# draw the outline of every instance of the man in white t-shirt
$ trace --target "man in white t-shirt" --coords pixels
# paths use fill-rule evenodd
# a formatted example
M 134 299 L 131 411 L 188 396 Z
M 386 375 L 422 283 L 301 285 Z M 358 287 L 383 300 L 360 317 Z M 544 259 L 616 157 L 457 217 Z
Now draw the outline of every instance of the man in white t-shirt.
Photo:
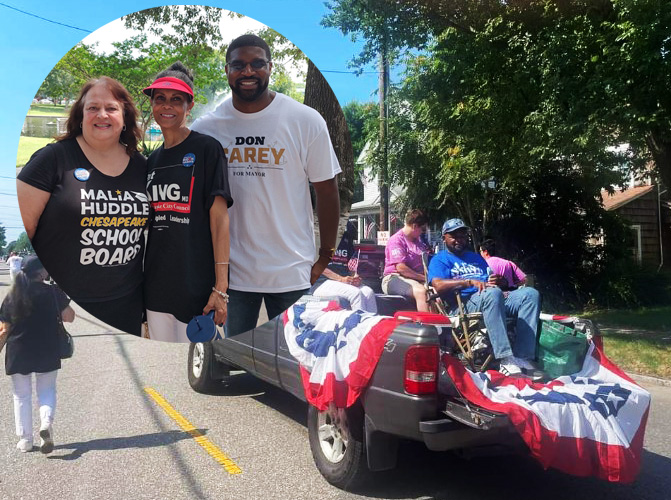
M 232 41 L 226 53 L 226 73 L 233 95 L 214 110 L 194 122 L 191 129 L 214 137 L 220 141 L 227 155 L 231 195 L 236 201 L 229 211 L 231 244 L 227 334 L 232 336 L 256 327 L 262 300 L 270 318 L 275 317 L 292 305 L 318 278 L 329 263 L 334 251 L 339 215 L 339 200 L 336 177 L 341 170 L 331 143 L 326 123 L 318 112 L 282 94 L 268 89 L 272 66 L 270 49 L 264 40 L 254 35 L 244 35 Z M 316 194 L 321 248 L 317 254 L 313 227 L 314 223 L 309 190 L 310 182 Z
M 13 283 L 17 274 L 21 271 L 22 257 L 18 255 L 14 252 L 11 252 L 6 262 L 9 267 L 10 275 L 10 279 L 11 283 Z

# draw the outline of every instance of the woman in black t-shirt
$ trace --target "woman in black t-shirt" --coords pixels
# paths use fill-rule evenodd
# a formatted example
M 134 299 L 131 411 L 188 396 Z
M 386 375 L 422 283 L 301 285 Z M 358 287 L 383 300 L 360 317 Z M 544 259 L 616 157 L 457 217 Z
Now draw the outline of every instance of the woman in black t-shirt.
M 148 222 L 149 210 L 146 193 L 146 159 L 136 151 L 141 132 L 137 125 L 137 111 L 129 92 L 118 82 L 106 76 L 86 83 L 70 111 L 66 126 L 67 131 L 54 142 L 36 152 L 18 175 L 17 194 L 24 226 L 38 255 L 53 278 L 68 295 L 90 313 L 112 326 L 136 335 L 140 334 L 144 308 L 142 297 L 142 262 L 144 251 L 144 228 Z
M 12 377 L 15 413 L 16 433 L 20 439 L 16 447 L 23 452 L 32 450 L 33 444 L 32 411 L 32 375 L 34 374 L 41 423 L 39 434 L 41 439 L 40 450 L 44 453 L 50 453 L 53 448 L 52 426 L 56 402 L 56 380 L 57 372 L 61 367 L 58 334 L 58 314 L 65 321 L 70 322 L 74 320 L 75 313 L 69 305 L 69 298 L 57 287 L 43 283 L 48 274 L 36 256 L 29 256 L 22 262 L 22 269 L 16 276 L 15 282 L 0 307 L 0 329 L 4 330 L 7 337 L 5 361 L 6 374 Z
M 214 310 L 214 321 L 218 324 L 224 323 L 227 317 L 229 241 L 228 208 L 232 203 L 228 182 L 226 159 L 221 145 L 215 138 L 188 130 L 186 125 L 187 117 L 193 106 L 193 79 L 188 69 L 179 61 L 165 71 L 158 74 L 154 82 L 143 91 L 151 98 L 153 116 L 162 131 L 164 142 L 148 159 L 147 191 L 152 210 L 145 260 L 145 300 L 149 338 L 157 340 L 187 343 L 186 326 L 193 317 Z

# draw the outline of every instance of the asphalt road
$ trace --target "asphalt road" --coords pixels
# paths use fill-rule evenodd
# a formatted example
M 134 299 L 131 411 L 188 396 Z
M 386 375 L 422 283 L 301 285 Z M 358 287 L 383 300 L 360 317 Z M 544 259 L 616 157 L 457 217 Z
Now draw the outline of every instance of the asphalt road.
M 307 405 L 242 372 L 234 375 L 215 397 L 197 394 L 189 388 L 186 376 L 187 346 L 150 341 L 115 332 L 77 308 L 79 316 L 69 329 L 76 341 L 75 357 L 64 361 L 58 380 L 59 399 L 54 429 L 56 448 L 48 457 L 36 451 L 25 454 L 16 451 L 10 379 L 0 374 L 0 499 L 47 498 L 96 499 L 100 498 L 167 499 L 219 498 L 226 499 L 329 499 L 372 498 L 403 499 L 430 498 L 455 500 L 526 498 L 588 500 L 671 499 L 671 387 L 647 386 L 654 396 L 647 430 L 643 466 L 637 481 L 631 485 L 621 485 L 544 470 L 533 460 L 523 457 L 485 457 L 466 460 L 449 453 L 430 453 L 417 443 L 403 444 L 397 470 L 377 474 L 357 493 L 345 493 L 325 483 L 315 467 L 309 450 L 305 420 Z M 7 292 L 7 272 L 0 267 L 0 296 Z

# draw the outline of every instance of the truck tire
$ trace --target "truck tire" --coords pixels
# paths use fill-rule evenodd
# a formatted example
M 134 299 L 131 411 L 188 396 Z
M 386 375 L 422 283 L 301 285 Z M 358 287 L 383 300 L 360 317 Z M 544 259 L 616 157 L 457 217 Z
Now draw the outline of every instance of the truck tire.
M 205 343 L 191 343 L 188 352 L 188 378 L 189 384 L 196 392 L 206 394 L 211 394 L 221 388 L 221 380 L 213 378 L 215 360 L 213 349 L 210 342 Z
M 367 464 L 365 449 L 363 427 L 363 411 L 359 406 L 352 409 L 338 409 L 333 406 L 325 411 L 320 411 L 311 404 L 308 409 L 308 433 L 310 446 L 315 463 L 322 476 L 331 484 L 343 490 L 350 490 L 356 488 L 370 473 Z

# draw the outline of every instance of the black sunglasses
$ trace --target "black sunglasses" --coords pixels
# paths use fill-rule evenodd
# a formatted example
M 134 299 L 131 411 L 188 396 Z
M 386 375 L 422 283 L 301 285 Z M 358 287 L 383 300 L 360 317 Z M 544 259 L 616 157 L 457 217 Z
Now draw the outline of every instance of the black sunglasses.
M 265 68 L 269 62 L 265 60 L 261 59 L 257 59 L 249 63 L 244 63 L 240 61 L 234 61 L 228 64 L 229 69 L 233 71 L 241 71 L 245 69 L 249 65 L 254 71 L 259 70 Z

